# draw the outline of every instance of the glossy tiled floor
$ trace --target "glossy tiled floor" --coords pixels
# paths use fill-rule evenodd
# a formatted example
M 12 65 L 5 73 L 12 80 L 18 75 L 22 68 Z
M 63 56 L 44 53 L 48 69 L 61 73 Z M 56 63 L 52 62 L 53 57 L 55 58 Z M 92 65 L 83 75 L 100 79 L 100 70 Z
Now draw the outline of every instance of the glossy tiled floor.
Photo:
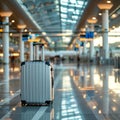
M 90 65 L 92 66 L 80 64 L 79 68 L 74 64 L 60 64 L 54 66 L 54 72 L 55 76 L 54 81 L 54 97 L 54 102 L 52 106 L 26 106 L 22 107 L 20 101 L 20 68 L 16 66 L 12 67 L 10 67 L 10 71 L 8 71 L 8 66 L 0 66 L 0 119 L 3 120 L 120 120 L 120 74 L 118 70 L 114 70 L 112 66 L 96 66 Z

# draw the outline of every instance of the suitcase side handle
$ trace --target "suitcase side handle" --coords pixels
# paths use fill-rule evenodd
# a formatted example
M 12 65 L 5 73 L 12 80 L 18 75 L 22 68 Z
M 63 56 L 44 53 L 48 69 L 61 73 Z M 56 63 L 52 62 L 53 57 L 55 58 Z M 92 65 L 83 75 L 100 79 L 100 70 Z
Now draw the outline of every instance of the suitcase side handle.
M 26 62 L 23 62 L 22 61 L 21 66 L 26 64 L 24 63 Z

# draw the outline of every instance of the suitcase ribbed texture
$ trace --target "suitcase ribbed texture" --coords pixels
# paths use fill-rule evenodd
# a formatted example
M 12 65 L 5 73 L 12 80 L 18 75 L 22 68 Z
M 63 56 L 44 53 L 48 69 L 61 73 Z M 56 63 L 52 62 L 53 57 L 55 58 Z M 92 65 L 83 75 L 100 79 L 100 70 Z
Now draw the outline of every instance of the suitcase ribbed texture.
M 28 62 L 22 63 L 21 68 L 21 102 L 30 103 L 39 104 L 43 104 L 47 102 L 51 102 L 53 99 L 53 88 L 51 74 L 51 66 L 44 61 L 32 61 Z

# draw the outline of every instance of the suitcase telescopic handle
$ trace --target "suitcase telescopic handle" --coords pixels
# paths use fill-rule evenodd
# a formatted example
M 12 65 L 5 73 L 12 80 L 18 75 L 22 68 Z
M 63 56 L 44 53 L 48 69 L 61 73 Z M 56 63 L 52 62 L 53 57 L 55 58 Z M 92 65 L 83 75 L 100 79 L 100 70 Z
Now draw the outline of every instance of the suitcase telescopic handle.
M 38 43 L 34 42 L 33 45 L 33 47 L 38 46 L 40 46 L 42 48 L 41 55 L 41 60 L 44 61 L 44 44 L 40 43 Z M 36 60 L 35 53 L 35 48 L 34 51 L 34 60 Z
M 41 43 L 38 43 L 34 42 L 33 45 L 34 46 L 38 45 L 42 47 L 43 46 L 45 45 Z

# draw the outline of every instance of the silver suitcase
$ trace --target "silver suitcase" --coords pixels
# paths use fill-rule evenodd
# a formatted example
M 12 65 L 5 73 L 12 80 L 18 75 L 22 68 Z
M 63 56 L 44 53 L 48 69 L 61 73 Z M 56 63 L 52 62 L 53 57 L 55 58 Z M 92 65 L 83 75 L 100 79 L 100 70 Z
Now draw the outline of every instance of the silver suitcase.
M 33 61 L 23 62 L 21 65 L 21 101 L 22 105 L 41 105 L 53 103 L 52 102 L 54 98 L 54 94 L 53 81 L 52 69 L 53 70 L 52 66 L 47 62 L 43 61 L 35 60 Z
M 51 66 L 47 63 L 43 61 L 34 61 L 32 62 L 26 62 L 22 63 L 21 68 L 21 99 L 22 105 L 29 104 L 48 104 L 52 102 L 53 100 L 53 79 L 51 75 Z

